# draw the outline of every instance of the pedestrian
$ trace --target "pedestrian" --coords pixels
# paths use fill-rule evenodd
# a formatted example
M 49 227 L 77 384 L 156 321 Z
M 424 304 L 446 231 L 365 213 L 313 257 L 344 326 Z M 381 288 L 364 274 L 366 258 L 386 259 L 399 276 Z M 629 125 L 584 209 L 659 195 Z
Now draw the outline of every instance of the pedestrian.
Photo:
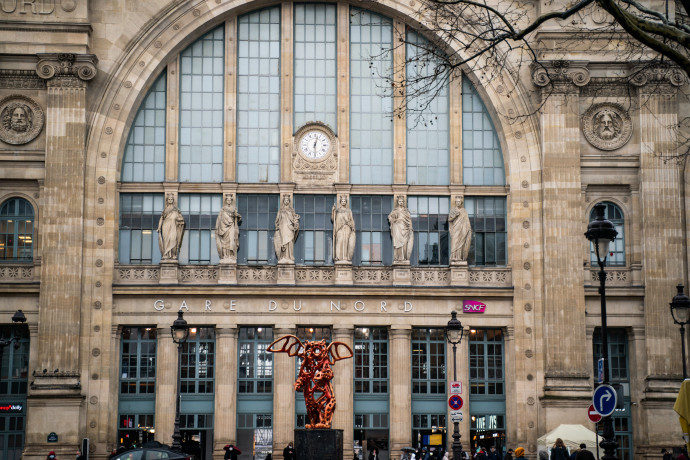
M 111 459 L 116 456 L 117 456 L 117 448 L 113 448 L 109 456 L 109 459 Z
M 501 460 L 501 456 L 499 452 L 497 451 L 495 446 L 493 444 L 490 448 L 490 451 L 487 456 L 488 460 Z
M 550 456 L 550 460 L 569 460 L 569 455 L 564 443 L 561 438 L 557 438 L 552 448 Z
M 569 459 L 570 460 L 575 460 L 576 457 L 579 451 L 579 449 L 573 449 L 570 454 Z
M 487 460 L 487 456 L 485 451 L 482 447 L 478 447 L 476 452 L 475 459 L 476 460 Z
M 224 446 L 224 450 L 226 451 L 224 456 L 224 460 L 237 460 L 239 455 L 242 453 L 240 449 L 235 446 L 231 444 L 229 445 Z
M 538 456 L 539 460 L 549 460 L 549 455 L 547 451 L 539 451 Z
M 521 447 L 517 447 L 514 452 L 515 454 L 515 458 L 524 458 L 525 449 Z
M 668 452 L 666 448 L 662 448 L 661 452 L 662 456 L 662 460 L 673 460 L 672 454 L 669 452 Z
M 513 460 L 513 450 L 511 449 L 507 449 L 507 451 L 505 455 L 504 456 L 503 460 Z
M 296 452 L 294 448 L 293 443 L 294 442 L 290 441 L 283 451 L 283 456 L 284 460 L 296 460 Z
M 688 453 L 686 448 L 683 448 L 682 452 L 676 457 L 676 460 L 688 460 Z
M 272 460 L 272 454 L 270 453 L 268 453 L 265 458 L 265 460 Z
M 370 460 L 380 460 L 379 457 L 378 449 L 375 447 L 370 450 L 368 458 Z
M 585 443 L 581 443 L 580 448 L 577 454 L 576 459 L 577 460 L 595 460 L 595 457 L 593 453 L 585 448 L 587 447 Z
M 84 457 L 80 449 L 78 449 L 76 455 L 76 459 L 74 460 L 84 460 Z
M 57 459 L 56 455 L 54 451 L 50 451 L 48 455 L 47 456 L 47 460 L 57 460 Z

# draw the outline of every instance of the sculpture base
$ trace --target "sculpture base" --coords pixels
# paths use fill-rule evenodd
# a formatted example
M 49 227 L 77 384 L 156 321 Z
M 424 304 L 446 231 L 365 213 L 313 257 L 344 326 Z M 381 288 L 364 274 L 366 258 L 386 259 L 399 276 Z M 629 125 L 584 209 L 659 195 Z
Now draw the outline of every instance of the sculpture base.
M 160 271 L 159 284 L 178 284 L 178 264 L 177 260 L 171 260 L 167 259 L 160 262 Z
M 294 263 L 279 262 L 277 266 L 277 284 L 282 285 L 295 285 L 295 267 Z
M 221 260 L 219 267 L 219 273 L 218 284 L 237 284 L 237 268 L 236 263 L 226 263 Z
M 412 284 L 411 277 L 411 272 L 409 262 L 405 264 L 393 263 L 393 284 L 395 285 L 408 286 Z
M 294 429 L 295 447 L 299 460 L 343 460 L 343 430 L 329 429 Z
M 335 285 L 353 285 L 353 273 L 352 266 L 351 262 L 343 262 L 339 261 L 335 263 Z
M 468 278 L 468 263 L 465 261 L 455 261 L 451 263 L 450 267 L 451 273 L 451 285 L 457 286 L 460 285 L 469 285 Z

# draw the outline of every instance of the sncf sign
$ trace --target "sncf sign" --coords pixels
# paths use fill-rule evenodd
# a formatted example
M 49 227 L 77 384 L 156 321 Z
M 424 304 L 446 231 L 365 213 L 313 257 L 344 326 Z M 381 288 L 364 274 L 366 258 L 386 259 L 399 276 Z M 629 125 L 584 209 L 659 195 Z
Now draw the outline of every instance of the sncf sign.
M 477 301 L 471 300 L 463 300 L 463 313 L 484 313 L 486 308 L 485 304 Z

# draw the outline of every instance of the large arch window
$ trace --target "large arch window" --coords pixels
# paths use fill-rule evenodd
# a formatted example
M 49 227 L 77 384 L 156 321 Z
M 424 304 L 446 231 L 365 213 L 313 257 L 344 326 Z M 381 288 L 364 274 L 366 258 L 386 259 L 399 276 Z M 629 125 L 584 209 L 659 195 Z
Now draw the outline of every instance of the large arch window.
M 0 261 L 19 261 L 24 262 L 31 261 L 33 257 L 34 225 L 34 212 L 32 206 L 27 200 L 20 198 L 11 198 L 0 205 Z
M 602 202 L 605 206 L 604 217 L 612 222 L 618 233 L 615 239 L 609 247 L 609 254 L 607 260 L 607 266 L 625 266 L 626 262 L 625 255 L 624 217 L 622 210 L 616 204 L 609 202 Z M 596 253 L 594 249 L 593 243 L 590 243 L 590 261 L 593 268 L 598 266 Z M 590 221 L 595 220 L 595 212 L 593 208 L 590 213 Z

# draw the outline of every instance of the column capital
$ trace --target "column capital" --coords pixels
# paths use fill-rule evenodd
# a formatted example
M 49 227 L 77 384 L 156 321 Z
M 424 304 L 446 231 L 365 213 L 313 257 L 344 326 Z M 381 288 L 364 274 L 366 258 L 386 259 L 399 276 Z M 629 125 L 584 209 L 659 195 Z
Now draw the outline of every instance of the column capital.
M 535 85 L 541 87 L 552 85 L 555 91 L 560 93 L 577 91 L 577 88 L 587 85 L 591 78 L 588 67 L 589 61 L 578 61 L 557 60 L 553 61 L 548 61 L 537 64 L 533 64 L 532 73 L 532 80 Z
M 680 68 L 676 66 L 666 64 L 657 63 L 638 66 L 633 69 L 629 77 L 630 83 L 637 87 L 641 87 L 649 85 L 655 87 L 660 85 L 668 87 L 668 89 L 676 88 L 686 84 L 687 80 L 686 76 Z
M 98 63 L 97 55 L 89 54 L 55 53 L 37 53 L 38 61 L 36 68 L 36 72 L 39 77 L 44 79 L 49 80 L 55 77 L 75 77 L 84 82 L 93 79 L 97 72 L 96 64 Z

